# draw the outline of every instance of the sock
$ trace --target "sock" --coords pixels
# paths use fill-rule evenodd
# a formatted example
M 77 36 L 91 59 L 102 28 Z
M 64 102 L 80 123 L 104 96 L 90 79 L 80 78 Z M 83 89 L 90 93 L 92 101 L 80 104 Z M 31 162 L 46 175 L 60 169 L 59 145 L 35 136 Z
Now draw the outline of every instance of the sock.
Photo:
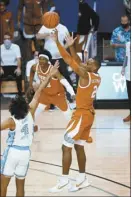
M 85 180 L 86 174 L 84 173 L 79 173 L 79 177 L 78 175 L 77 180 L 81 182 Z
M 61 185 L 62 184 L 64 184 L 68 183 L 69 177 L 69 175 L 62 175 L 59 180 L 60 180 Z

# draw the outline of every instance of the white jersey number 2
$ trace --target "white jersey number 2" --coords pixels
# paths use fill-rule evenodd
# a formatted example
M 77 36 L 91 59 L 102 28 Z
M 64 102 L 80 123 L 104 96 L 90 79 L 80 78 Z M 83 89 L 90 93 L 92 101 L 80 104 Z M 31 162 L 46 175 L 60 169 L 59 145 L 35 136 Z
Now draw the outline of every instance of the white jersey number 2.
M 91 98 L 95 98 L 97 92 L 97 88 L 99 87 L 95 86 L 94 87 L 94 88 Z

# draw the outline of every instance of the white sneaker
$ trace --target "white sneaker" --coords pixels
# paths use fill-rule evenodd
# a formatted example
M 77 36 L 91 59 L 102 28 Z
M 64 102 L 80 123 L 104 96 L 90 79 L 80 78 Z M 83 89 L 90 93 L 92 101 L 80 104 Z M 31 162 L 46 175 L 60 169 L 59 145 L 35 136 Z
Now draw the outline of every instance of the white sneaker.
M 77 180 L 75 184 L 70 186 L 68 189 L 69 192 L 75 192 L 79 190 L 87 187 L 91 185 L 90 184 L 87 179 L 86 177 L 84 181 L 79 183 Z
M 54 187 L 49 189 L 49 192 L 52 193 L 56 193 L 61 192 L 64 188 L 65 187 L 69 184 L 69 181 L 61 183 L 60 179 L 59 178 L 57 185 Z

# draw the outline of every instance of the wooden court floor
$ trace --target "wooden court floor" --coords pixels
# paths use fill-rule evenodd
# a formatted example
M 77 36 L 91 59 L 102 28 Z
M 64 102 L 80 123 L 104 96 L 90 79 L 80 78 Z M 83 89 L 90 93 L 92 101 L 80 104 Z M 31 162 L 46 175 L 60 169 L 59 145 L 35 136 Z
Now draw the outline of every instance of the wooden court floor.
M 92 144 L 86 144 L 85 148 L 87 157 L 87 163 L 86 170 L 88 178 L 92 185 L 84 189 L 77 192 L 71 193 L 68 192 L 67 188 L 61 192 L 56 194 L 52 194 L 48 192 L 48 189 L 56 184 L 57 178 L 61 173 L 61 143 L 63 139 L 63 134 L 65 130 L 67 123 L 63 115 L 59 110 L 56 110 L 52 112 L 44 112 L 38 117 L 37 122 L 40 128 L 39 132 L 35 133 L 34 141 L 32 147 L 32 154 L 30 163 L 30 167 L 28 173 L 26 181 L 26 196 L 102 196 L 130 196 L 130 123 L 123 123 L 122 119 L 129 114 L 128 110 L 96 110 L 96 117 L 91 131 L 91 135 L 94 140 Z M 78 172 L 76 170 L 78 169 L 75 152 L 73 149 L 73 160 L 70 173 L 70 177 L 73 183 Z M 2 131 L 1 138 L 1 153 L 5 149 L 6 143 L 7 131 Z M 15 183 L 13 178 L 9 186 L 8 191 L 8 196 L 15 196 Z M 7 110 L 2 110 L 1 115 L 3 121 L 9 114 Z

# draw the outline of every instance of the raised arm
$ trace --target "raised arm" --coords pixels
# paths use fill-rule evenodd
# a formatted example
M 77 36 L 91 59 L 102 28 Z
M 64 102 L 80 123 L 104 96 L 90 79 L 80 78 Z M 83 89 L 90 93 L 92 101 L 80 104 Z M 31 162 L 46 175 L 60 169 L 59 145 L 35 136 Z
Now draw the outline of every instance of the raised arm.
M 79 64 L 82 62 L 80 58 L 76 52 L 74 46 L 75 41 L 77 38 L 76 36 L 73 40 L 73 36 L 70 36 L 68 33 L 66 37 L 65 36 L 66 44 L 69 48 L 70 50 L 70 52 L 75 61 Z
M 71 56 L 66 50 L 60 43 L 58 39 L 58 31 L 56 30 L 55 29 L 54 34 L 53 32 L 51 36 L 54 41 L 55 41 L 59 51 L 64 60 L 68 65 L 72 67 L 73 71 L 83 78 L 87 78 L 88 76 L 88 74 L 84 71 L 81 69 L 80 69 L 79 65 Z

